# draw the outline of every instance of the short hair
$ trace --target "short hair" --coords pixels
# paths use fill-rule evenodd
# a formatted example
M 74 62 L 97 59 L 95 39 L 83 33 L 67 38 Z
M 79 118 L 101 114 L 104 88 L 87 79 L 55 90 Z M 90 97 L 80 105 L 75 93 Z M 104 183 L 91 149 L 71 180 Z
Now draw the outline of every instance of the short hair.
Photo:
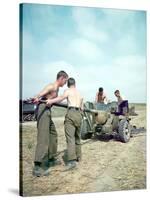
M 68 76 L 68 74 L 64 71 L 59 71 L 57 74 L 57 80 L 61 77 L 67 78 Z
M 119 93 L 121 92 L 119 90 L 115 90 L 114 94 Z
M 68 88 L 69 87 L 76 84 L 75 81 L 75 79 L 73 78 L 69 78 L 67 84 Z
M 99 89 L 99 92 L 103 92 L 103 88 L 101 86 Z

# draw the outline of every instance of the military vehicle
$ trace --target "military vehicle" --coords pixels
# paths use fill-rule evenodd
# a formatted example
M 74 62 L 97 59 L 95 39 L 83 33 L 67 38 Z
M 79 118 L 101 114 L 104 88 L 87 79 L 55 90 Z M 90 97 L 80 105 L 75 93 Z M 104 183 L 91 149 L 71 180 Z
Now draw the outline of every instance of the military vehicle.
M 32 103 L 31 101 L 25 100 L 20 100 L 20 122 L 31 121 L 35 121 L 36 119 L 36 111 L 37 107 L 36 104 Z

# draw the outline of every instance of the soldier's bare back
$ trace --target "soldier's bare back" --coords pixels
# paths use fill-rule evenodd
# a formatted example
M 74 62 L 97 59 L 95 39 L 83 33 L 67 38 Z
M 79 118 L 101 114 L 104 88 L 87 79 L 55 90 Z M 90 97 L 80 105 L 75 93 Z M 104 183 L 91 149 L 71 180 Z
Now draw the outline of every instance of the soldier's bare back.
M 68 96 L 67 99 L 68 103 L 68 107 L 79 107 L 79 109 L 82 105 L 83 98 L 81 96 L 79 92 L 76 88 L 70 88 L 66 90 L 67 96 Z

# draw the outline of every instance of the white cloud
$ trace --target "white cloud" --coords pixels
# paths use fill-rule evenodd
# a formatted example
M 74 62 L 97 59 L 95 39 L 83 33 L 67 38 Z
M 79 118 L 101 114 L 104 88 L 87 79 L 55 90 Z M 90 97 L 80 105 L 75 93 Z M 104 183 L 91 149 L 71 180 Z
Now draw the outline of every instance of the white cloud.
M 111 26 L 114 30 L 116 30 L 120 29 L 121 32 L 122 27 L 123 27 L 128 24 L 131 25 L 135 23 L 135 19 L 137 11 L 132 11 L 121 9 L 123 10 L 119 9 L 102 9 L 102 13 L 104 14 L 105 23 L 107 23 L 107 25 L 110 29 Z M 131 31 L 130 29 L 129 31 Z M 132 26 L 131 27 L 132 29 Z
M 122 37 L 116 41 L 116 43 L 115 47 L 117 51 L 117 53 L 118 51 L 120 55 L 133 55 L 139 53 L 140 48 L 136 38 L 133 36 L 135 35 L 127 34 L 126 33 L 125 37 Z
M 85 100 L 93 101 L 95 99 L 95 95 L 99 87 L 104 87 L 109 99 L 116 100 L 113 93 L 115 89 L 120 89 L 121 92 L 128 98 L 130 102 L 144 102 L 146 99 L 146 65 L 145 58 L 141 56 L 125 56 L 123 57 L 119 57 L 115 58 L 113 62 L 109 65 L 88 65 L 84 66 L 79 64 L 78 66 L 71 64 L 66 61 L 61 60 L 47 63 L 41 67 L 36 65 L 37 69 L 34 74 L 31 70 L 31 76 L 27 78 L 26 73 L 25 76 L 26 77 L 25 84 L 24 93 L 29 95 L 27 96 L 32 96 L 39 92 L 44 86 L 51 82 L 55 81 L 58 71 L 63 70 L 67 72 L 70 77 L 74 77 L 76 80 L 77 86 L 83 95 Z M 61 94 L 66 87 L 60 88 L 60 94 Z M 35 68 L 32 64 L 31 69 Z M 36 93 L 32 94 L 33 90 Z
M 109 65 L 95 65 L 83 66 L 80 70 L 80 79 L 78 83 L 80 89 L 86 98 L 86 99 L 90 100 L 94 100 L 96 92 L 97 91 L 99 87 L 104 87 L 109 99 L 114 100 L 115 100 L 114 94 L 113 94 L 116 89 L 120 89 L 124 95 L 128 98 L 130 102 L 145 102 L 146 100 L 146 58 L 141 56 L 136 55 L 138 56 L 129 56 L 119 57 L 115 58 L 113 62 Z
M 104 87 L 107 94 L 110 99 L 115 99 L 113 92 L 116 89 L 120 89 L 126 97 L 128 97 L 130 101 L 145 101 L 146 95 L 145 91 L 146 87 L 146 58 L 141 55 L 145 55 L 143 51 L 139 51 L 142 41 L 144 42 L 143 34 L 145 29 L 143 25 L 143 33 L 141 33 L 140 37 L 134 37 L 138 31 L 135 16 L 135 12 L 124 11 L 108 9 L 72 8 L 72 17 L 68 19 L 64 17 L 66 19 L 65 24 L 70 23 L 67 27 L 66 34 L 56 34 L 61 31 L 60 29 L 60 16 L 59 16 L 53 12 L 53 19 L 47 21 L 47 16 L 40 19 L 40 24 L 34 15 L 35 24 L 24 31 L 24 41 L 23 45 L 25 58 L 23 65 L 24 70 L 23 72 L 24 94 L 26 97 L 33 96 L 47 84 L 55 80 L 57 72 L 64 69 L 68 74 L 76 79 L 77 86 L 81 91 L 86 100 L 94 100 L 96 92 L 100 86 Z M 43 27 L 44 35 L 39 36 L 32 33 L 38 33 L 38 28 Z M 144 19 L 143 17 L 140 23 L 142 24 Z M 51 26 L 47 29 L 47 23 Z M 60 92 L 62 92 L 65 88 L 64 86 Z M 51 29 L 52 34 L 48 34 Z M 69 28 L 74 26 L 73 30 Z M 40 15 L 44 16 L 44 12 Z M 69 26 L 71 22 L 73 26 Z M 35 28 L 35 30 L 30 32 Z
M 45 76 L 48 80 L 48 77 L 51 77 L 52 82 L 53 81 L 56 79 L 56 75 L 59 71 L 63 70 L 66 71 L 69 76 L 69 77 L 74 76 L 76 78 L 78 75 L 77 71 L 75 69 L 75 67 L 74 67 L 70 64 L 65 61 L 61 60 L 60 61 L 56 61 L 48 63 L 43 66 L 43 72 Z
M 24 98 L 31 97 L 35 95 L 37 93 L 44 88 L 47 84 L 52 83 L 56 80 L 56 76 L 58 72 L 62 70 L 66 71 L 69 76 L 69 77 L 73 77 L 78 80 L 79 74 L 75 68 L 70 64 L 64 61 L 55 61 L 53 62 L 49 62 L 42 65 L 38 65 L 34 63 L 24 63 L 24 64 L 23 68 L 25 69 L 23 75 L 23 94 Z M 61 94 L 62 92 L 66 87 L 65 87 L 61 89 L 60 90 Z
M 98 42 L 104 42 L 108 41 L 109 37 L 108 33 L 107 33 L 103 31 L 103 27 L 100 27 L 99 24 L 100 19 L 95 17 L 97 16 L 90 10 L 86 8 L 73 8 L 72 10 L 72 14 L 73 20 L 74 20 L 77 27 L 76 26 L 76 30 L 80 35 L 81 33 L 81 36 L 86 38 L 87 39 L 92 40 Z
M 72 52 L 74 56 L 75 56 L 80 59 L 93 60 L 97 59 L 99 56 L 99 60 L 103 55 L 103 54 L 101 50 L 101 48 L 100 48 L 94 43 L 82 38 L 77 38 L 73 40 L 72 40 L 69 45 L 69 52 Z

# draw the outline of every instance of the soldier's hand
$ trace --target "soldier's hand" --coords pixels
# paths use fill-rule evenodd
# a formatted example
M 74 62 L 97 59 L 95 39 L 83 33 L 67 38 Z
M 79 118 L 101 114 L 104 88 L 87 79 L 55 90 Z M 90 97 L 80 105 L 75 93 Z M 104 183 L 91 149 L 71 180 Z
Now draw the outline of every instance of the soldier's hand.
M 47 106 L 51 106 L 53 102 L 51 101 L 53 100 L 50 99 L 46 100 L 46 104 Z
M 38 97 L 34 97 L 33 99 L 33 103 L 34 103 L 38 104 L 39 102 L 39 98 Z
M 80 114 L 81 112 L 82 119 L 84 116 L 84 112 L 81 108 Z

